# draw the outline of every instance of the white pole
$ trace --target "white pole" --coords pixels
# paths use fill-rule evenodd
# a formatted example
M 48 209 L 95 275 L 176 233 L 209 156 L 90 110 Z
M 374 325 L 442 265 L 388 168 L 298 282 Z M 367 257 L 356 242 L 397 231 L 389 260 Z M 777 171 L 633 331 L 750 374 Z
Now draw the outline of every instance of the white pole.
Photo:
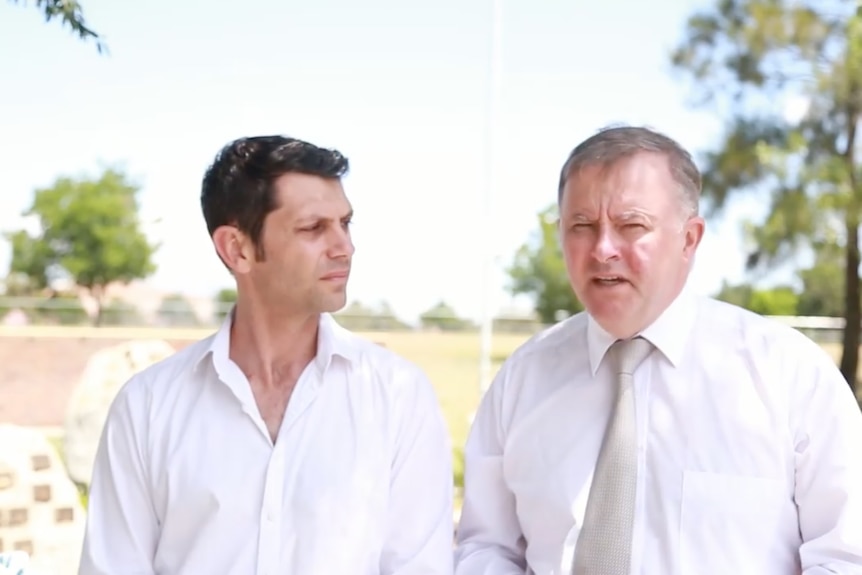
M 494 237 L 493 197 L 498 188 L 498 176 L 496 164 L 499 139 L 500 104 L 502 88 L 502 31 L 503 4 L 502 0 L 492 0 L 493 10 L 489 96 L 488 101 L 486 135 L 486 183 L 482 208 L 484 225 L 482 263 L 482 311 L 480 337 L 480 391 L 483 395 L 491 383 L 492 332 L 494 309 L 494 299 L 492 295 L 496 287 L 492 283 L 495 261 L 496 242 Z

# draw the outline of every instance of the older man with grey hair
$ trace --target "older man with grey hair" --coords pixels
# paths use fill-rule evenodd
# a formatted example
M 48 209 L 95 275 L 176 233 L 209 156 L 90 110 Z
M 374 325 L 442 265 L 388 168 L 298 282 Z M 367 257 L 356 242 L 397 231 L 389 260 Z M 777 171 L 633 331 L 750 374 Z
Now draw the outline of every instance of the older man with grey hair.
M 693 294 L 686 285 L 706 223 L 697 212 L 702 178 L 690 155 L 674 140 L 644 127 L 615 127 L 601 131 L 575 148 L 563 167 L 558 191 L 560 240 L 572 288 L 586 310 L 532 337 L 505 362 L 481 403 L 465 448 L 465 500 L 457 536 L 456 575 L 623 575 L 640 574 L 721 575 L 862 574 L 862 412 L 832 359 L 817 345 L 793 329 L 737 307 Z

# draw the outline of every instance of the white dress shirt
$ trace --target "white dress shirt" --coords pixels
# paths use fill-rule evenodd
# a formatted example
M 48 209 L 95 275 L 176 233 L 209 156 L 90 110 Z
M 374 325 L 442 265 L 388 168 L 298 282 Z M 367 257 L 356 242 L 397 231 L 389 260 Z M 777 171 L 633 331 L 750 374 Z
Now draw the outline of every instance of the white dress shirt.
M 275 445 L 271 440 L 244 374 L 228 356 L 231 314 L 217 333 L 136 375 L 122 388 L 111 407 L 96 458 L 90 494 L 88 521 L 79 575 L 450 575 L 452 571 L 452 474 L 449 436 L 432 385 L 417 367 L 384 348 L 349 333 L 326 314 L 321 318 L 317 356 L 301 375 L 290 400 Z
M 816 344 L 792 328 L 730 305 L 685 293 L 642 335 L 658 347 L 636 371 L 634 378 L 638 436 L 638 486 L 631 573 L 639 575 L 789 575 L 862 574 L 862 414 L 833 360 Z M 535 575 L 570 574 L 575 545 L 583 519 L 593 471 L 610 411 L 614 388 L 608 363 L 602 357 L 615 340 L 583 312 L 533 337 L 506 361 L 480 404 L 465 450 L 465 499 L 457 536 L 456 575 L 523 575 L 528 567 Z

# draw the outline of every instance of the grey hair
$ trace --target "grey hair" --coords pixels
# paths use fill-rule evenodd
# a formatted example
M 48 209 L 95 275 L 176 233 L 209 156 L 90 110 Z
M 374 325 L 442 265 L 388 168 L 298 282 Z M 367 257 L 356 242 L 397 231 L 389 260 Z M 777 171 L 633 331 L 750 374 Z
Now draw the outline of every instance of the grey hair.
M 702 186 L 702 177 L 689 152 L 673 139 L 650 128 L 627 126 L 613 126 L 601 130 L 578 145 L 570 154 L 561 171 L 558 190 L 558 206 L 562 201 L 563 191 L 569 178 L 587 166 L 611 167 L 640 153 L 660 154 L 667 159 L 672 177 L 679 186 L 682 206 L 690 216 L 698 215 L 699 203 Z

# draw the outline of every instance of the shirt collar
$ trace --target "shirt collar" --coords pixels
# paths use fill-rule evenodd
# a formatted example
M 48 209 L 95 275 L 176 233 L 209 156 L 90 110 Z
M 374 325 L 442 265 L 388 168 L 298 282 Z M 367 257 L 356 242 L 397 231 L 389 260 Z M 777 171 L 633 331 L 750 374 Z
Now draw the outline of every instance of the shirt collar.
M 695 319 L 696 303 L 694 295 L 689 288 L 685 287 L 682 291 L 666 310 L 650 325 L 638 334 L 651 342 L 670 362 L 674 367 L 678 366 L 682 358 Z M 592 316 L 588 316 L 587 338 L 588 342 L 588 350 L 591 372 L 595 375 L 606 352 L 617 339 L 606 331 L 596 322 Z
M 323 313 L 320 317 L 318 335 L 317 353 L 313 361 L 322 375 L 328 368 L 334 356 L 339 356 L 351 362 L 357 360 L 358 350 L 352 340 L 350 332 L 338 324 L 336 320 L 329 314 Z M 212 363 L 218 373 L 223 373 L 229 359 L 230 337 L 235 305 L 226 315 L 218 330 L 211 338 L 208 346 L 204 347 L 200 356 L 194 364 L 194 370 L 198 369 L 205 359 L 212 358 Z

